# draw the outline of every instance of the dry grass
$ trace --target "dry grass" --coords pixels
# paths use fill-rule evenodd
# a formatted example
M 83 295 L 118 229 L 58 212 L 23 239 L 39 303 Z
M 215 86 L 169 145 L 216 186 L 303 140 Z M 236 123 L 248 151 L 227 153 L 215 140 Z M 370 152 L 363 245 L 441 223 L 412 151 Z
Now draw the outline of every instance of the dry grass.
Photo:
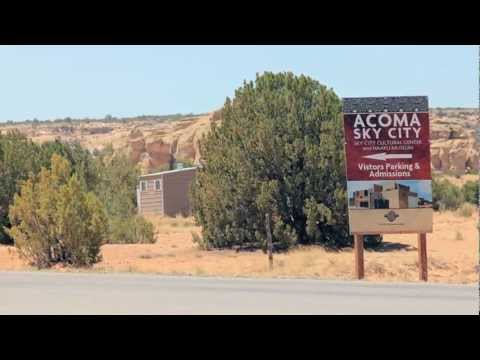
M 472 204 L 468 203 L 464 203 L 456 212 L 457 215 L 460 216 L 468 218 L 472 216 L 475 212 L 476 211 L 476 207 Z
M 338 252 L 328 251 L 319 246 L 299 247 L 286 253 L 274 254 L 274 270 L 269 270 L 267 256 L 262 252 L 236 252 L 232 250 L 220 250 L 204 251 L 192 242 L 191 232 L 201 234 L 201 229 L 194 225 L 193 219 L 180 217 L 174 218 L 149 217 L 156 227 L 158 240 L 153 244 L 110 244 L 102 247 L 103 260 L 88 271 L 110 272 L 108 271 L 205 276 L 264 277 L 297 277 L 331 279 L 354 279 L 353 271 L 354 261 L 352 249 L 348 248 Z M 451 283 L 478 283 L 478 233 L 476 229 L 477 212 L 466 218 L 451 212 L 434 214 L 434 233 L 427 235 L 429 266 L 429 281 Z M 402 244 L 406 247 L 392 250 L 365 252 L 365 271 L 366 281 L 418 281 L 417 258 L 417 240 L 414 234 L 406 235 L 385 235 L 385 244 Z M 0 269 L 17 270 L 29 268 L 17 257 L 14 249 L 10 247 L 0 246 Z
M 440 174 L 440 179 L 445 179 L 449 181 L 451 183 L 459 187 L 462 187 L 467 181 L 471 181 L 478 182 L 480 178 L 480 176 L 475 174 L 467 174 L 459 176 L 455 176 L 442 174 L 441 176 Z
M 156 231 L 157 235 L 168 235 L 175 232 L 176 233 L 180 232 L 181 233 L 186 232 L 190 233 L 194 229 L 200 232 L 201 230 L 198 226 L 198 229 L 195 225 L 194 219 L 191 217 L 185 217 L 178 215 L 175 217 L 164 217 L 156 215 L 147 215 L 146 218 L 153 223 Z

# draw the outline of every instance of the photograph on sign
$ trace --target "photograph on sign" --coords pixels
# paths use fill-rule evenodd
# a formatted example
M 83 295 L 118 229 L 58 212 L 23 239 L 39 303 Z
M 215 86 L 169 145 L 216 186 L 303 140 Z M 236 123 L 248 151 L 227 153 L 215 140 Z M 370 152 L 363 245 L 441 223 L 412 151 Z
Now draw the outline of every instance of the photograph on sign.
M 366 234 L 385 233 L 432 232 L 433 213 L 432 204 L 431 176 L 428 99 L 422 96 L 412 97 L 343 98 L 344 125 L 348 202 L 350 233 Z
M 431 180 L 410 180 L 398 181 L 386 180 L 384 181 L 351 181 L 347 182 L 349 209 L 405 209 L 428 208 L 432 207 L 432 201 Z

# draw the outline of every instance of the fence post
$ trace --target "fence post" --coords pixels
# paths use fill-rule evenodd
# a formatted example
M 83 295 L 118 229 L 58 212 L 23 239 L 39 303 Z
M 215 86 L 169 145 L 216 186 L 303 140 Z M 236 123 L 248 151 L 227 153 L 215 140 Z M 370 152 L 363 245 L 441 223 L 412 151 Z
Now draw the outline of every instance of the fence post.
M 269 263 L 269 269 L 272 270 L 273 268 L 273 245 L 271 232 L 270 221 L 270 217 L 269 213 L 265 213 L 266 223 L 267 243 L 267 247 Z

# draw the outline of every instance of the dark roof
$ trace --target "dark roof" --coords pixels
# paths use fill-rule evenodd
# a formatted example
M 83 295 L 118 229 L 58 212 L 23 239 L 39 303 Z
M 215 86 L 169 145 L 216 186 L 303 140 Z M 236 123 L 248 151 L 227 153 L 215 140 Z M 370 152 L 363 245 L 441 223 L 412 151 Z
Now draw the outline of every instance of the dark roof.
M 366 113 L 371 112 L 376 113 L 388 111 L 389 112 L 429 112 L 428 103 L 428 96 L 399 96 L 397 97 L 369 97 L 347 98 L 342 99 L 344 113 Z
M 186 168 L 171 170 L 154 173 L 141 175 L 139 178 L 141 178 L 140 179 L 153 176 L 165 175 L 166 174 L 176 173 L 184 171 L 188 171 L 195 170 L 198 168 L 196 167 L 188 167 L 190 168 Z

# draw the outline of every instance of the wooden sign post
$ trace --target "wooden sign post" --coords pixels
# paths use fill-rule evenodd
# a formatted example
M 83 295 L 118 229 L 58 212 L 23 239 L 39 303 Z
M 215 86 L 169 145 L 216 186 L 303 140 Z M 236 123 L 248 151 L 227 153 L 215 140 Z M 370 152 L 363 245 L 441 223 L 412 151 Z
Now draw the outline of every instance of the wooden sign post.
M 426 96 L 405 97 L 343 98 L 343 105 L 349 226 L 350 232 L 354 237 L 355 273 L 357 279 L 364 279 L 364 234 L 396 234 L 413 233 L 418 235 L 418 263 L 420 280 L 427 281 L 428 275 L 426 240 L 426 233 L 433 232 L 433 217 L 431 181 L 430 132 L 428 100 Z
M 418 258 L 419 280 L 424 281 L 428 281 L 428 264 L 427 253 L 426 234 L 421 232 L 418 236 Z M 364 268 L 364 251 L 363 234 L 354 234 L 354 243 L 355 265 L 355 277 L 360 280 L 364 278 L 365 271 Z
M 356 278 L 360 280 L 364 278 L 364 252 L 363 235 L 361 234 L 355 234 L 354 236 L 354 240 L 355 262 L 355 270 Z
M 427 255 L 426 234 L 424 233 L 420 233 L 422 234 L 418 234 L 418 260 L 419 276 L 419 280 L 424 281 L 428 281 L 428 270 Z

